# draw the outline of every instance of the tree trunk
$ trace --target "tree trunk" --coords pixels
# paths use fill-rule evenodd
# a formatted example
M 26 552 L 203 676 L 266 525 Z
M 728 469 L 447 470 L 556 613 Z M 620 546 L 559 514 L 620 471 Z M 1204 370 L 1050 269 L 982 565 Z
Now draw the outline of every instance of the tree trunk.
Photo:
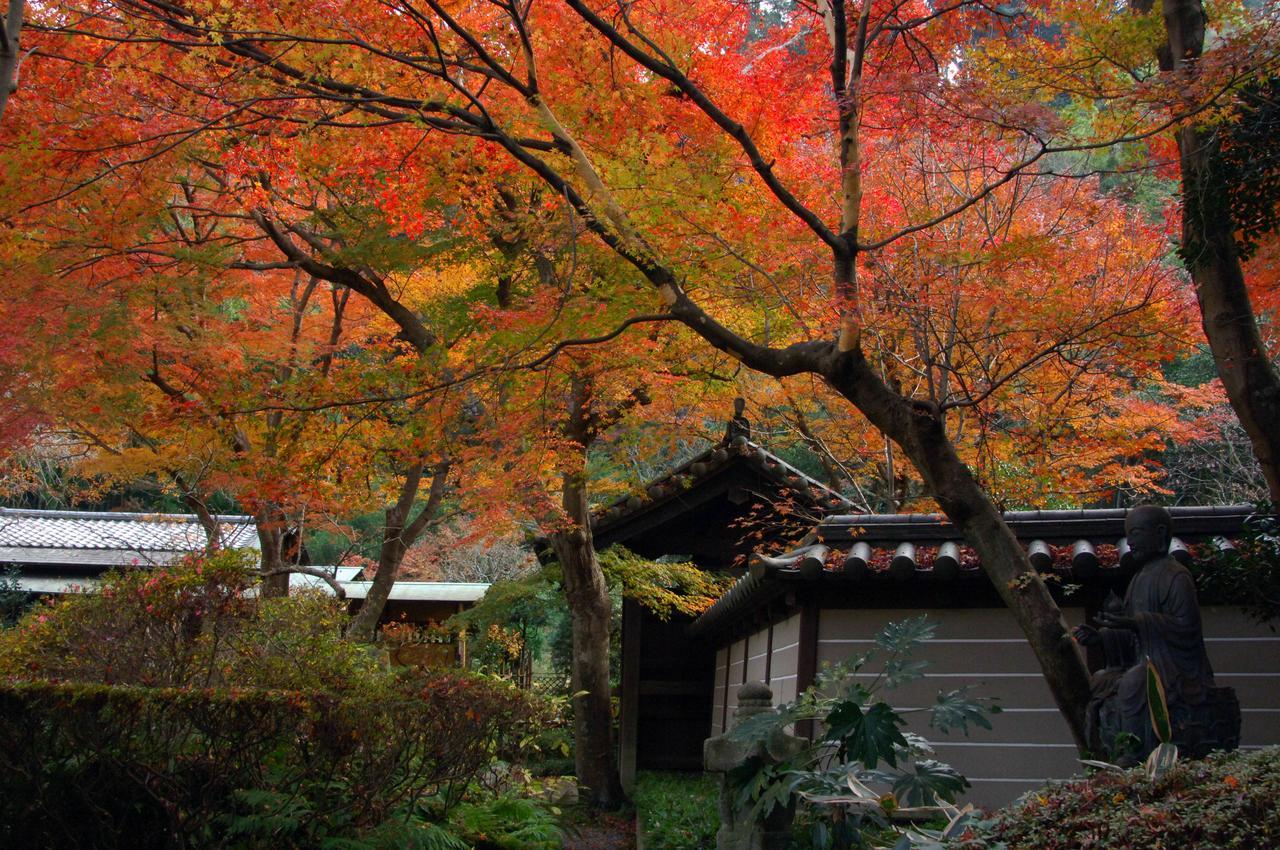
M 1184 258 L 1192 278 L 1202 317 L 1202 325 L 1220 378 L 1228 398 L 1250 440 L 1254 454 L 1262 470 L 1273 505 L 1280 505 L 1280 376 L 1268 356 L 1248 294 L 1228 210 L 1217 216 L 1195 214 L 1192 198 L 1222 197 L 1227 189 L 1212 177 L 1211 165 L 1216 153 L 1217 142 L 1213 131 L 1189 126 L 1178 133 L 1183 185 L 1183 232 Z
M 10 96 L 16 89 L 18 71 L 21 58 L 20 49 L 20 34 L 22 29 L 25 0 L 8 0 L 7 7 L 0 33 L 0 119 L 2 119 Z
M 180 472 L 170 471 L 170 475 L 179 489 L 181 501 L 198 519 L 206 535 L 205 553 L 211 556 L 223 547 L 221 524 L 218 517 L 210 511 L 206 500 L 196 486 L 190 484 Z
M 397 502 L 387 509 L 377 569 L 366 597 L 347 628 L 347 636 L 357 641 L 372 642 L 406 552 L 410 548 L 437 513 L 445 492 L 449 468 L 447 463 L 439 464 L 434 471 L 427 503 L 410 522 L 408 518 L 420 488 L 424 464 L 419 462 L 407 471 Z
M 1089 674 L 1083 657 L 1046 585 L 1031 565 L 1028 556 L 989 497 L 956 452 L 945 430 L 943 416 L 935 405 L 906 399 L 884 384 L 867 363 L 860 350 L 836 356 L 826 373 L 831 385 L 861 410 L 868 419 L 902 449 L 924 479 L 925 486 L 944 512 L 979 555 L 983 569 L 1022 630 L 1038 660 L 1057 705 L 1082 753 L 1088 745 L 1083 722 L 1090 697 Z
M 401 537 L 401 524 L 393 523 L 392 517 L 393 509 L 387 509 L 388 518 L 380 548 L 377 568 L 365 598 L 349 623 L 346 632 L 348 638 L 365 643 L 373 642 L 390 593 L 408 547 Z
M 595 552 L 590 524 L 586 470 L 588 449 L 603 430 L 618 421 L 631 406 L 648 404 L 648 395 L 642 386 L 607 410 L 593 408 L 593 388 L 591 376 L 575 372 L 571 378 L 568 411 L 561 433 L 577 446 L 577 455 L 562 460 L 561 476 L 563 516 L 556 519 L 556 529 L 547 536 L 562 569 L 564 590 L 570 613 L 572 632 L 571 685 L 573 692 L 576 773 L 588 804 L 596 808 L 615 810 L 627 802 L 622 788 L 614 739 L 610 679 L 610 633 L 612 606 L 605 579 Z
M 262 586 L 262 597 L 267 598 L 288 596 L 289 574 L 285 567 L 284 558 L 284 540 L 287 529 L 286 520 L 282 513 L 270 507 L 256 509 L 254 514 L 260 546 L 260 571 L 263 577 Z
M 1215 128 L 1191 125 L 1178 131 L 1182 187 L 1182 255 L 1193 282 L 1202 317 L 1202 324 L 1217 370 L 1229 400 L 1249 438 L 1267 484 L 1272 505 L 1280 505 L 1280 377 L 1263 343 L 1247 290 L 1234 236 L 1234 222 L 1227 202 L 1228 189 L 1215 166 L 1219 145 Z M 1194 75 L 1204 46 L 1205 14 L 1201 0 L 1162 0 L 1167 42 L 1159 51 L 1160 66 L 1166 72 Z M 1150 9 L 1150 0 L 1135 5 Z
M 944 428 L 943 414 L 934 403 L 908 399 L 889 386 L 869 364 L 860 346 L 846 352 L 828 341 L 803 342 L 778 350 L 756 345 L 733 333 L 697 307 L 673 281 L 660 280 L 669 289 L 671 310 L 678 318 L 716 348 L 730 352 L 748 368 L 778 377 L 806 372 L 822 375 L 832 388 L 854 405 L 879 431 L 897 444 L 922 476 L 927 491 L 978 554 L 986 574 L 1020 626 L 1038 660 L 1057 705 L 1082 753 L 1087 749 L 1084 721 L 1090 694 L 1088 669 L 1056 603 L 998 510 L 957 453 Z
M 617 810 L 625 801 L 613 741 L 609 653 L 612 608 L 607 586 L 594 549 L 587 512 L 586 486 L 580 472 L 564 473 L 563 506 L 574 527 L 552 533 L 549 540 L 563 571 L 564 588 L 572 622 L 571 686 L 574 696 L 575 767 L 580 785 L 584 786 L 587 803 L 597 808 Z

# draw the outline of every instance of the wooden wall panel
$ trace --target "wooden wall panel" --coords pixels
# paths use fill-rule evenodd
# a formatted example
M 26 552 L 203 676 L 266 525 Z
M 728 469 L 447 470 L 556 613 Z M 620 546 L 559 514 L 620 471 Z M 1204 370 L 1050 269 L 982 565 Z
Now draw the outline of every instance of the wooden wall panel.
M 726 703 L 726 719 L 725 728 L 731 727 L 735 710 L 737 706 L 737 691 L 743 682 L 744 666 L 744 653 L 746 646 L 746 639 L 736 641 L 730 646 L 729 659 L 728 689 Z
M 796 614 L 774 626 L 773 649 L 770 684 L 775 705 L 794 700 L 797 695 L 797 677 L 799 657 L 799 633 L 800 615 Z
M 979 805 L 999 806 L 1051 778 L 1064 778 L 1080 772 L 1069 731 L 1057 711 L 1031 651 L 1009 613 L 1002 609 L 931 610 L 936 632 L 917 657 L 932 663 L 925 678 L 894 691 L 892 703 L 904 709 L 931 705 L 937 692 L 971 684 L 976 695 L 998 697 L 1004 712 L 991 718 L 994 730 L 972 729 L 967 737 L 957 732 L 945 736 L 927 727 L 927 714 L 912 715 L 910 727 L 933 742 L 940 758 L 965 773 L 974 786 L 967 799 Z M 1219 685 L 1235 687 L 1242 704 L 1242 745 L 1251 747 L 1280 743 L 1280 636 L 1245 619 L 1236 609 L 1205 608 L 1206 643 Z M 919 615 L 920 611 L 907 609 L 823 610 L 819 623 L 818 664 L 867 651 L 874 645 L 874 635 L 888 623 Z M 1081 608 L 1063 610 L 1070 622 L 1081 620 Z
M 768 646 L 768 630 L 765 629 L 751 634 L 748 639 L 746 680 L 749 682 L 764 681 L 766 666 L 766 653 Z
M 925 678 L 897 690 L 891 702 L 903 709 L 931 706 L 938 691 L 972 685 L 975 695 L 998 697 L 1004 712 L 992 717 L 993 729 L 943 735 L 927 726 L 927 713 L 910 714 L 908 727 L 932 741 L 940 758 L 963 772 L 974 786 L 966 799 L 980 806 L 997 807 L 1053 778 L 1065 778 L 1080 772 L 1069 731 L 1058 712 L 1031 651 L 1009 613 L 1003 609 L 932 610 L 929 615 L 938 628 L 917 658 L 932 662 Z M 1280 743 L 1280 636 L 1250 621 L 1232 608 L 1205 608 L 1206 643 L 1219 685 L 1235 686 L 1242 705 L 1242 746 L 1253 747 Z M 817 663 L 840 660 L 872 648 L 875 634 L 888 623 L 919 615 L 918 609 L 824 610 L 818 619 Z M 770 682 L 776 704 L 795 699 L 800 646 L 800 614 L 774 624 Z M 742 680 L 744 640 L 717 654 L 717 684 L 729 673 L 729 717 L 736 705 L 736 690 Z M 750 640 L 749 680 L 762 677 L 766 630 L 762 630 Z M 1079 622 L 1084 612 L 1077 607 L 1063 610 L 1069 622 Z M 716 725 L 723 710 L 723 688 L 716 689 Z
M 726 690 L 725 686 L 728 673 L 727 666 L 728 650 L 722 647 L 716 652 L 715 685 L 713 691 L 711 725 L 711 736 L 720 735 L 724 730 L 722 724 L 724 713 Z
M 1202 612 L 1207 648 L 1218 684 L 1235 687 L 1242 706 L 1242 747 L 1253 747 L 1280 744 L 1280 634 L 1273 633 L 1268 627 L 1251 621 L 1236 608 L 1207 606 Z

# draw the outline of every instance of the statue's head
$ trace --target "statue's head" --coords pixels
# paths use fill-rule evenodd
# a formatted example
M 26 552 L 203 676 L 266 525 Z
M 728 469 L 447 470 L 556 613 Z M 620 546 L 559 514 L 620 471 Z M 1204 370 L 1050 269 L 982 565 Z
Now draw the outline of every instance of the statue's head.
M 1135 560 L 1140 564 L 1168 554 L 1173 535 L 1171 515 L 1166 508 L 1155 505 L 1142 505 L 1130 509 L 1125 518 L 1125 533 L 1131 551 Z
M 734 413 L 735 417 L 739 417 L 743 415 L 745 408 L 745 399 L 742 397 L 736 397 L 734 400 Z

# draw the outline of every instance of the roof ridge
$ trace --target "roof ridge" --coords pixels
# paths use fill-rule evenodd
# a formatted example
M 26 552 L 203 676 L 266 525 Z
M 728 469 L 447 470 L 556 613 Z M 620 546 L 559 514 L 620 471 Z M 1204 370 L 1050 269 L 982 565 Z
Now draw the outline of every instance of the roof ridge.
M 50 510 L 0 507 L 0 517 L 25 517 L 51 519 L 67 519 L 113 521 L 200 523 L 200 518 L 194 514 L 178 514 L 159 512 L 74 511 L 68 510 Z M 216 514 L 212 515 L 221 523 L 242 524 L 255 522 L 251 515 L 229 514 Z
M 790 472 L 801 477 L 806 483 L 819 489 L 839 499 L 844 503 L 852 505 L 852 501 L 827 485 L 809 475 L 763 446 L 752 441 L 748 440 L 747 445 L 752 447 L 784 467 Z
M 1002 512 L 1002 516 L 1008 521 L 1075 518 L 1108 518 L 1123 517 L 1131 508 L 1066 508 L 1062 509 L 1038 509 Z M 951 524 L 944 514 L 936 512 L 930 513 L 913 512 L 909 513 L 882 513 L 830 515 L 823 522 L 841 521 L 845 522 L 873 520 L 882 522 L 925 523 L 931 522 Z M 1166 506 L 1173 516 L 1202 514 L 1213 515 L 1234 515 L 1242 513 L 1251 514 L 1257 512 L 1257 506 L 1241 503 L 1228 505 L 1188 505 Z
M 665 472 L 640 483 L 639 488 L 644 492 L 684 475 L 700 477 L 708 473 L 710 469 L 699 472 L 692 469 L 696 465 L 720 467 L 736 458 L 754 459 L 764 467 L 777 466 L 788 476 L 797 476 L 804 485 L 818 489 L 825 498 L 837 500 L 845 505 L 854 505 L 847 497 L 799 469 L 763 446 L 751 440 L 739 438 L 740 441 L 730 443 L 718 442 Z M 633 492 L 618 497 L 595 508 L 592 512 L 593 517 L 603 519 L 611 509 L 619 508 L 626 509 L 628 501 L 637 495 Z M 720 460 L 714 456 L 720 451 L 726 455 Z M 655 498 L 650 496 L 645 502 L 651 501 Z

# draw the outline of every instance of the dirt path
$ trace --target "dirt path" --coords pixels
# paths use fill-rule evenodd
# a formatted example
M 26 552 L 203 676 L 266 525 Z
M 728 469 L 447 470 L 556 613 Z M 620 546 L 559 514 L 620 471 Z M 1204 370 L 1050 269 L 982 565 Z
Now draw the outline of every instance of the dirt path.
M 592 823 L 578 823 L 575 827 L 575 833 L 569 836 L 564 846 L 566 850 L 635 850 L 635 826 L 633 818 L 614 815 L 598 815 Z

